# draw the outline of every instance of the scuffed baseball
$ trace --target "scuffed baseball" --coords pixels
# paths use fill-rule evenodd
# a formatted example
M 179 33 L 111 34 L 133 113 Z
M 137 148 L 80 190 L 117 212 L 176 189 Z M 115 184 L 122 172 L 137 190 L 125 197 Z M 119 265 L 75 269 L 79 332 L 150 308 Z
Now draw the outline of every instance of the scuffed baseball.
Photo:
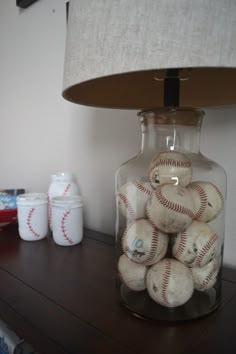
M 216 218 L 220 212 L 223 208 L 224 204 L 224 197 L 220 191 L 213 183 L 201 181 L 191 182 L 187 188 L 192 194 L 194 200 L 195 206 L 195 214 L 194 218 L 200 221 L 209 222 Z
M 186 303 L 191 297 L 193 293 L 193 278 L 190 269 L 183 264 L 173 259 L 165 258 L 151 267 L 148 271 L 147 276 L 146 282 L 147 286 L 147 290 L 150 296 L 154 301 L 163 306 L 168 307 L 175 307 L 180 306 Z
M 219 244 L 218 237 L 213 230 L 209 225 L 205 223 L 200 221 L 194 220 L 187 228 L 178 234 L 175 240 L 174 245 L 172 249 L 172 253 L 175 258 L 189 267 L 202 267 L 209 263 L 216 255 Z
M 168 236 L 159 230 L 154 227 L 147 219 L 139 219 L 128 225 L 124 233 L 122 240 L 122 245 L 123 251 L 129 259 L 135 262 L 140 263 L 147 265 L 151 265 L 157 262 L 165 256 L 167 250 L 168 244 Z
M 194 288 L 199 291 L 204 291 L 211 288 L 215 285 L 220 267 L 220 260 L 215 258 L 213 260 L 203 267 L 201 268 L 191 268 L 194 284 Z
M 144 218 L 146 218 L 146 203 L 148 199 L 153 191 L 151 185 L 147 182 L 134 181 L 126 182 L 120 189 L 117 196 L 118 203 L 119 209 L 126 218 L 130 220 L 134 220 Z
M 178 152 L 168 151 L 158 153 L 152 161 L 149 168 L 148 172 L 148 176 L 151 186 L 155 188 L 160 185 L 167 184 L 173 184 L 177 185 L 186 186 L 191 182 L 192 176 L 192 171 L 191 162 L 186 155 Z
M 119 276 L 122 282 L 130 289 L 134 291 L 141 291 L 145 289 L 146 289 L 146 278 L 147 268 L 146 266 L 142 264 L 138 264 L 133 262 L 123 254 L 119 259 L 118 264 L 118 268 Z
M 177 186 L 171 184 L 167 184 L 162 186 L 157 187 L 147 202 L 147 217 L 155 227 L 166 233 L 177 233 L 188 227 L 192 221 L 194 214 L 194 209 L 192 197 L 189 191 L 185 187 Z

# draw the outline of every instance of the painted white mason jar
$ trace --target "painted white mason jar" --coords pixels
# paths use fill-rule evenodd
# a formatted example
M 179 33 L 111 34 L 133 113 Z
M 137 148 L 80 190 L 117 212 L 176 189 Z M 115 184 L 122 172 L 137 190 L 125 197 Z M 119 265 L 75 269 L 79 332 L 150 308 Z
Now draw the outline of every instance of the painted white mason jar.
M 49 220 L 49 224 L 51 231 L 52 229 L 52 208 L 51 201 L 53 197 L 58 196 L 66 196 L 79 195 L 79 188 L 72 173 L 63 172 L 59 172 L 51 175 L 51 181 L 48 192 L 48 200 Z
M 35 241 L 40 240 L 46 237 L 48 232 L 48 208 L 47 195 L 43 193 L 28 193 L 17 196 L 17 208 L 19 231 L 20 236 L 23 240 L 30 241 Z
M 83 219 L 82 204 L 82 200 L 80 196 L 63 196 L 59 197 L 52 197 L 52 225 L 53 239 L 56 244 L 63 246 L 72 246 L 77 244 L 81 242 L 83 237 Z

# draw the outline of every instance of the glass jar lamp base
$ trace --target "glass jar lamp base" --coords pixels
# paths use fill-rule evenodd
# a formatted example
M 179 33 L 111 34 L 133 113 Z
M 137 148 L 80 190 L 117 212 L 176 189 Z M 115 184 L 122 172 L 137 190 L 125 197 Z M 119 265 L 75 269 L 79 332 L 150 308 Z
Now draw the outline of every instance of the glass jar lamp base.
M 221 275 L 223 260 L 224 230 L 226 191 L 226 175 L 224 169 L 200 153 L 200 131 L 202 118 L 204 113 L 196 109 L 186 108 L 166 108 L 159 110 L 140 112 L 142 136 L 140 152 L 137 156 L 121 165 L 116 174 L 116 211 L 117 289 L 117 294 L 122 304 L 135 316 L 153 321 L 178 322 L 201 318 L 219 308 L 221 296 Z

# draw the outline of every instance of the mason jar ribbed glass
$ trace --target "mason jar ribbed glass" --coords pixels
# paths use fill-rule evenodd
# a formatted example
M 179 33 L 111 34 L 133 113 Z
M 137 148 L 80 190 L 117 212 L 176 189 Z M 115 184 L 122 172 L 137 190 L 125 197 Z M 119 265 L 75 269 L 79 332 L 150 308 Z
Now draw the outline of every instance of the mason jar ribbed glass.
M 198 318 L 209 314 L 219 306 L 221 299 L 221 275 L 223 251 L 226 192 L 226 175 L 224 169 L 217 163 L 204 156 L 200 151 L 200 136 L 203 111 L 190 108 L 167 108 L 156 110 L 139 112 L 142 134 L 141 149 L 137 156 L 123 164 L 116 173 L 116 207 L 117 211 L 116 226 L 117 280 L 117 290 L 120 302 L 133 314 L 146 319 L 168 321 L 183 321 Z
M 51 182 L 48 191 L 48 203 L 49 221 L 49 225 L 52 232 L 52 204 L 51 202 L 53 197 L 64 196 L 75 196 L 79 195 L 79 188 L 75 179 L 75 177 L 72 173 L 64 172 L 57 172 L 59 173 L 52 174 L 51 177 Z

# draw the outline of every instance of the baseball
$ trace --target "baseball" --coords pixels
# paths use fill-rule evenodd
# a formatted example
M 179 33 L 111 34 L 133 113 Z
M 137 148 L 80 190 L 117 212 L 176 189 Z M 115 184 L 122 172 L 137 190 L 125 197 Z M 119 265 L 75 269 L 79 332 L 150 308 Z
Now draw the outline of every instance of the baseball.
M 154 227 L 147 219 L 140 219 L 127 226 L 122 239 L 122 245 L 123 251 L 130 260 L 137 263 L 141 263 L 147 265 L 151 265 L 157 262 L 165 256 L 167 250 L 168 244 L 168 236 Z
M 194 284 L 194 288 L 199 291 L 204 291 L 213 287 L 216 282 L 217 277 L 220 267 L 220 262 L 218 259 L 214 258 L 213 260 L 203 267 L 201 268 L 196 268 L 196 267 L 191 269 L 193 277 Z
M 194 218 L 200 221 L 209 222 L 216 218 L 222 209 L 224 204 L 224 199 L 222 194 L 218 188 L 213 184 L 209 182 L 197 181 L 199 182 L 192 182 L 187 188 L 192 194 L 194 200 L 195 208 L 195 216 Z
M 186 156 L 178 152 L 168 151 L 158 153 L 151 163 L 148 172 L 148 177 L 151 185 L 155 189 L 157 186 L 169 183 L 177 185 L 186 186 L 191 182 L 192 174 L 191 162 Z
M 118 264 L 118 266 L 119 276 L 122 282 L 130 289 L 134 291 L 141 291 L 146 289 L 146 278 L 147 268 L 145 265 L 134 263 L 123 254 L 119 259 Z
M 150 296 L 155 302 L 166 307 L 175 307 L 180 306 L 187 302 L 191 297 L 193 293 L 193 278 L 190 269 L 183 264 L 173 259 L 169 259 L 167 258 L 162 260 L 154 265 L 148 270 L 146 282 L 148 292 Z
M 190 267 L 202 267 L 209 263 L 213 259 L 216 254 L 218 247 L 218 238 L 210 226 L 205 223 L 200 221 L 194 220 L 188 228 L 178 234 L 175 240 L 174 245 L 172 249 L 173 256 L 183 263 Z
M 146 203 L 148 199 L 153 191 L 151 185 L 147 182 L 132 181 L 123 185 L 120 189 L 117 197 L 119 209 L 124 216 L 128 219 L 133 220 L 144 218 L 146 218 Z
M 162 231 L 168 233 L 177 233 L 181 231 L 190 225 L 194 216 L 194 210 L 192 197 L 189 191 L 185 187 L 177 186 L 171 184 L 168 184 L 157 187 L 147 202 L 147 207 L 146 205 L 148 219 L 150 220 L 153 225 Z

